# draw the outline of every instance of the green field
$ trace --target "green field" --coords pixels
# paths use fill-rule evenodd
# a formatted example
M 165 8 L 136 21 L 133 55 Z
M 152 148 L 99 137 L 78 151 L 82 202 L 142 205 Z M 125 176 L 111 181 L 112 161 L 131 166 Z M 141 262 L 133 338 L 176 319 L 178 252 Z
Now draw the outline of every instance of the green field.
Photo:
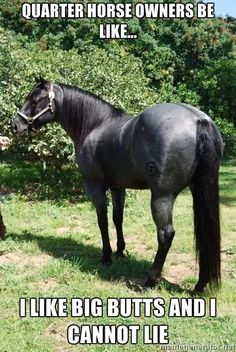
M 222 288 L 217 294 L 206 292 L 203 297 L 208 301 L 210 297 L 217 297 L 217 317 L 169 318 L 166 314 L 164 318 L 146 317 L 109 318 L 105 314 L 103 318 L 29 318 L 19 318 L 18 312 L 19 297 L 65 297 L 69 299 L 73 297 L 101 297 L 105 308 L 107 297 L 164 297 L 167 307 L 171 297 L 191 297 L 190 291 L 195 285 L 198 269 L 195 259 L 193 240 L 192 201 L 190 193 L 187 189 L 178 198 L 175 206 L 174 219 L 176 235 L 165 266 L 163 275 L 164 279 L 157 288 L 141 291 L 138 283 L 144 276 L 151 264 L 156 250 L 156 234 L 149 207 L 150 195 L 148 191 L 128 191 L 125 210 L 124 231 L 127 247 L 127 254 L 125 258 L 117 258 L 113 254 L 113 263 L 109 268 L 100 264 L 101 242 L 94 209 L 84 194 L 77 169 L 72 166 L 54 170 L 50 165 L 44 172 L 42 164 L 18 162 L 3 162 L 0 167 L 1 201 L 1 208 L 8 230 L 6 240 L 0 243 L 0 291 L 1 295 L 0 308 L 1 325 L 0 332 L 0 352 L 43 351 L 115 351 L 119 350 L 156 351 L 161 348 L 157 345 L 144 345 L 142 341 L 142 328 L 144 324 L 169 324 L 169 345 L 204 345 L 206 350 L 210 350 L 209 344 L 219 347 L 225 345 L 236 350 L 236 162 L 231 160 L 224 163 L 221 169 L 222 274 Z M 140 324 L 139 345 L 68 345 L 66 338 L 67 327 L 71 324 Z M 111 201 L 109 204 L 110 234 L 114 251 L 116 242 L 114 225 L 111 221 Z

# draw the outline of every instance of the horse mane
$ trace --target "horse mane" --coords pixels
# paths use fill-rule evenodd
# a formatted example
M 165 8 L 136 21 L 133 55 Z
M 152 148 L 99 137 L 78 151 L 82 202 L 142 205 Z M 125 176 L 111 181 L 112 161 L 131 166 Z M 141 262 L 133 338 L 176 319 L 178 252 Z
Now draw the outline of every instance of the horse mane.
M 122 109 L 115 107 L 111 104 L 107 102 L 95 94 L 87 91 L 78 87 L 64 84 L 59 84 L 63 91 L 64 98 L 63 101 L 63 109 L 66 119 L 69 119 L 68 124 L 71 128 L 75 128 L 80 131 L 80 143 L 82 143 L 91 130 L 95 128 L 105 121 L 109 121 L 111 119 L 123 117 L 125 115 L 127 115 Z

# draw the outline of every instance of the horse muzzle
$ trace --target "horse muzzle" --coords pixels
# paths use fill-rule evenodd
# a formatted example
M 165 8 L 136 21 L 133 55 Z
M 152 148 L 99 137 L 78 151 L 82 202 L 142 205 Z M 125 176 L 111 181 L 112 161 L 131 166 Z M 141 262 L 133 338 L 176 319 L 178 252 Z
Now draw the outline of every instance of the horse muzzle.
M 28 135 L 30 131 L 29 130 L 29 125 L 27 124 L 23 124 L 22 122 L 18 121 L 18 117 L 16 117 L 14 121 L 12 123 L 12 131 L 16 136 L 27 135 Z

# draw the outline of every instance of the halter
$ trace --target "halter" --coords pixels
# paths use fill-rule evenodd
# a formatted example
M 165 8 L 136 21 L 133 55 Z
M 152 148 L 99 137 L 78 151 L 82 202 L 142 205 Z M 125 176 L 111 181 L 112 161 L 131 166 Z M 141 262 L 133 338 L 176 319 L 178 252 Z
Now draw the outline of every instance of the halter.
M 37 114 L 32 117 L 26 115 L 18 110 L 17 113 L 17 115 L 21 116 L 23 119 L 27 121 L 28 125 L 32 125 L 34 121 L 40 117 L 42 115 L 49 110 L 53 115 L 54 110 L 53 109 L 53 105 L 52 103 L 55 97 L 55 94 L 53 90 L 53 85 L 54 84 L 50 83 L 50 88 L 48 93 L 48 97 L 50 101 L 49 102 L 45 108 Z

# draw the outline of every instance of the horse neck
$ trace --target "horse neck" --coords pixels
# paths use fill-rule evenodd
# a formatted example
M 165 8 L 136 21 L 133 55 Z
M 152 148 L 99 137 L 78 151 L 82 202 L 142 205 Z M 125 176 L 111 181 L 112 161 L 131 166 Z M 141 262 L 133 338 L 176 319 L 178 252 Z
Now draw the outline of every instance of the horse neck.
M 95 128 L 106 123 L 113 118 L 119 118 L 126 115 L 119 109 L 104 101 L 97 96 L 93 94 L 76 87 L 64 85 L 60 85 L 63 97 L 58 110 L 57 119 L 76 145 L 77 144 L 82 145 L 88 134 Z
M 74 99 L 74 94 L 70 94 L 67 91 L 66 86 L 62 85 L 54 85 L 56 110 L 55 121 L 58 122 L 70 137 L 75 144 L 79 138 L 79 134 L 81 130 L 80 121 L 78 114 L 79 109 L 78 108 L 78 103 L 76 99 Z M 77 103 L 77 109 L 75 108 Z

